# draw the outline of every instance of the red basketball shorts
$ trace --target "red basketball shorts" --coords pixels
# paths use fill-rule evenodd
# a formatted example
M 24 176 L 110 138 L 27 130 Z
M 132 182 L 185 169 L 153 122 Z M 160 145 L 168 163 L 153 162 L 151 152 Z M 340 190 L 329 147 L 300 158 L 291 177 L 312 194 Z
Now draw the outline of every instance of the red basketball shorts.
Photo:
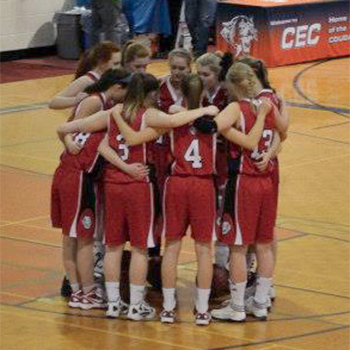
M 54 176 L 51 191 L 51 219 L 53 227 L 62 228 L 63 234 L 74 238 L 93 238 L 95 229 L 95 196 L 93 186 L 93 180 L 90 175 L 76 169 L 67 167 L 60 165 L 56 170 Z
M 143 249 L 151 248 L 155 246 L 155 241 L 153 232 L 154 220 L 154 209 L 153 186 L 151 183 L 141 182 L 136 182 L 124 184 L 119 184 L 104 182 L 104 188 L 105 210 L 105 241 L 107 245 L 120 245 L 130 240 L 131 245 Z
M 180 240 L 186 233 L 189 226 L 191 226 L 192 237 L 195 241 L 208 243 L 216 238 L 215 220 L 216 216 L 216 197 L 213 179 L 211 177 L 181 176 L 171 176 L 166 180 L 163 199 L 163 215 L 164 219 L 163 228 L 163 234 L 167 240 Z
M 221 221 L 221 229 L 219 233 L 219 240 L 224 243 L 230 245 L 246 245 L 258 243 L 268 243 L 272 241 L 276 217 L 276 205 L 275 194 L 271 177 L 269 176 L 251 176 L 239 174 L 236 179 L 230 179 L 227 185 L 224 212 Z

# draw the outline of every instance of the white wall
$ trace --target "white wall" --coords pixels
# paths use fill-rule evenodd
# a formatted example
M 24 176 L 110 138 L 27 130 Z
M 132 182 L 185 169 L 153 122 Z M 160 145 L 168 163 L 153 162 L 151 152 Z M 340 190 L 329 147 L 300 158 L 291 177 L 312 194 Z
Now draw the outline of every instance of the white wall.
M 52 22 L 55 12 L 64 11 L 72 7 L 74 0 L 0 0 L 0 52 L 1 52 L 54 45 L 56 37 L 55 27 Z

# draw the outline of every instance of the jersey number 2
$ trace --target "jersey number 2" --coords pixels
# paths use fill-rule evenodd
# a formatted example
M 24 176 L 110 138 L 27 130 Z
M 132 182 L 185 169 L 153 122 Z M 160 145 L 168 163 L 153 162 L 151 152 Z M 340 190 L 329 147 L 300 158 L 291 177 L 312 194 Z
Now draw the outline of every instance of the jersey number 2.
M 201 168 L 202 168 L 202 158 L 199 153 L 199 140 L 196 139 L 192 141 L 187 150 L 184 156 L 185 160 L 192 163 L 192 167 L 196 169 Z

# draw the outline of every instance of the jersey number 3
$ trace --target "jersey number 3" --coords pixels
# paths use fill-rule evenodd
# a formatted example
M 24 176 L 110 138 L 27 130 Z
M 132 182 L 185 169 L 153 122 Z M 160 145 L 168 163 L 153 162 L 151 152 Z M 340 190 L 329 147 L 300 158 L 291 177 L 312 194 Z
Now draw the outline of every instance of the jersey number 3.
M 192 163 L 192 168 L 199 169 L 197 168 L 202 168 L 202 158 L 199 153 L 199 140 L 196 139 L 192 141 L 187 150 L 184 156 L 185 160 Z

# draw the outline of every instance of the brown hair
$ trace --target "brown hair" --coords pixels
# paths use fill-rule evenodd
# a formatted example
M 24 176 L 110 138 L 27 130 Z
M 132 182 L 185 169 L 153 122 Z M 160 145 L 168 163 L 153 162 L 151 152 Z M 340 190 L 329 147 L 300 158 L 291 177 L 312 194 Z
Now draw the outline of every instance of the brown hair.
M 157 91 L 159 87 L 159 83 L 156 77 L 150 74 L 146 73 L 134 73 L 128 87 L 124 102 L 124 111 L 123 115 L 125 120 L 130 124 L 133 119 L 134 119 L 136 111 L 143 105 L 144 101 L 150 92 Z
M 246 56 L 242 58 L 238 61 L 248 65 L 253 69 L 257 77 L 261 83 L 264 88 L 269 89 L 275 91 L 271 86 L 271 85 L 268 78 L 268 72 L 265 63 L 261 60 L 253 58 L 249 56 Z
M 200 103 L 203 90 L 203 83 L 199 76 L 196 74 L 189 74 L 188 76 L 184 77 L 181 83 L 181 89 L 183 94 L 186 98 L 188 103 L 188 108 L 189 110 L 198 108 L 200 107 Z
M 168 58 L 169 62 L 170 61 L 175 57 L 179 57 L 184 58 L 187 62 L 188 65 L 191 69 L 191 63 L 192 65 L 193 58 L 190 52 L 182 48 L 176 48 L 178 49 L 174 49 L 169 53 Z
M 126 42 L 122 50 L 122 66 L 124 66 L 137 58 L 141 58 L 148 57 L 150 56 L 150 52 L 148 48 L 142 44 L 134 41 L 129 41 L 127 42 Z
M 111 41 L 103 41 L 98 43 L 88 50 L 84 52 L 79 61 L 77 69 L 75 75 L 75 79 L 76 79 L 84 75 L 89 71 L 93 69 L 101 63 L 107 63 L 111 58 L 113 53 L 120 51 L 117 45 Z

